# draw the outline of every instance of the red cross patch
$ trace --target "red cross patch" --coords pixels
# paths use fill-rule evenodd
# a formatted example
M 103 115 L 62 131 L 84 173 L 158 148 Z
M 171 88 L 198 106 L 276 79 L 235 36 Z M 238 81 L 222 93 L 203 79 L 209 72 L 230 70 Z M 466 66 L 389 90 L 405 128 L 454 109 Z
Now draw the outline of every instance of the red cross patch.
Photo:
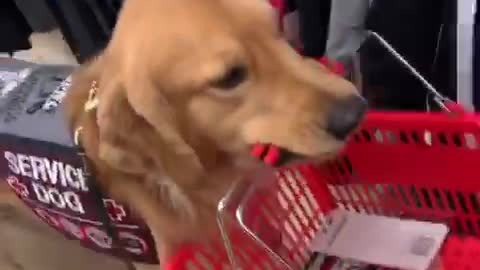
M 21 183 L 17 177 L 13 176 L 9 176 L 7 179 L 7 182 L 12 189 L 13 189 L 16 194 L 24 198 L 26 198 L 29 196 L 29 192 L 27 186 L 22 183 Z
M 123 221 L 123 218 L 126 217 L 126 212 L 123 206 L 119 204 L 115 203 L 117 202 L 111 199 L 104 199 L 103 201 L 106 208 L 109 216 L 112 221 L 116 221 L 119 222 Z

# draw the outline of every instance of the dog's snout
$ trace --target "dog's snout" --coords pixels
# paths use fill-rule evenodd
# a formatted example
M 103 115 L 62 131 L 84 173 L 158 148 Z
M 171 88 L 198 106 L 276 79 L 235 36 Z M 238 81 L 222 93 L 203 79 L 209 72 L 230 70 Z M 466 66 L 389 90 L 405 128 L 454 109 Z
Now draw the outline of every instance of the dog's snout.
M 328 132 L 338 139 L 342 140 L 346 138 L 357 126 L 362 119 L 366 111 L 367 107 L 367 103 L 365 99 L 359 95 L 352 95 L 347 98 L 343 98 L 335 102 L 332 106 L 327 116 L 327 128 Z

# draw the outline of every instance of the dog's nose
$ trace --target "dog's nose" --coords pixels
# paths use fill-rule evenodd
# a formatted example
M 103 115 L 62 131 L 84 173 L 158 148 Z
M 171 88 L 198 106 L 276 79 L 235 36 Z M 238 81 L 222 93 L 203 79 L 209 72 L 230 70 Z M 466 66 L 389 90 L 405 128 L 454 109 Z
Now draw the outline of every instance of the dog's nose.
M 343 98 L 335 102 L 331 108 L 327 116 L 327 131 L 338 139 L 343 140 L 356 128 L 359 123 L 362 119 L 367 109 L 367 103 L 365 99 L 359 95 L 352 95 L 347 98 Z

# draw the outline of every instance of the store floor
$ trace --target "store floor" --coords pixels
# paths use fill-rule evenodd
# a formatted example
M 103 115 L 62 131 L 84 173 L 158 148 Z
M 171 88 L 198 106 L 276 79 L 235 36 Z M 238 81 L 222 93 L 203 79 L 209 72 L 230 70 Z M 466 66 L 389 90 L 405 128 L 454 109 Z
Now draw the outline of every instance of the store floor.
M 87 249 L 83 248 L 74 240 L 67 240 L 60 234 L 51 229 L 26 212 L 21 211 L 6 204 L 0 204 L 0 247 L 0 270 L 76 270 L 97 269 L 101 270 L 105 269 L 112 270 L 126 270 L 126 268 L 120 261 L 103 255 L 97 254 Z

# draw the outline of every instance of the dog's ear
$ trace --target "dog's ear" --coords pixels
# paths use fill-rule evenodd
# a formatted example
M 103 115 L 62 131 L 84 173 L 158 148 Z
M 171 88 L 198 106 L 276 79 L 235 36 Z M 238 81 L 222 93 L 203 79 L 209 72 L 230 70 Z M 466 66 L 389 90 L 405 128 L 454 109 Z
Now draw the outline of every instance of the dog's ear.
M 100 101 L 97 108 L 98 140 L 98 154 L 99 158 L 110 166 L 116 169 L 127 173 L 142 174 L 155 169 L 155 163 L 152 157 L 149 157 L 150 151 L 146 152 L 143 150 L 145 144 L 141 141 L 141 137 L 148 135 L 143 119 L 136 115 L 129 104 L 125 96 L 120 82 L 116 77 L 109 80 L 100 80 L 100 89 L 97 97 Z
M 125 172 L 134 173 L 144 172 L 152 166 L 152 162 L 146 159 L 145 155 L 139 155 L 137 149 L 133 144 L 134 135 L 127 139 L 121 131 L 132 127 L 133 123 L 137 124 L 136 118 L 132 111 L 128 111 L 130 108 L 121 95 L 120 85 L 115 78 L 108 80 L 102 79 L 104 71 L 106 66 L 104 57 L 98 57 L 84 64 L 74 73 L 72 84 L 66 97 L 64 103 L 66 114 L 66 119 L 72 133 L 79 127 L 83 128 L 81 136 L 81 142 L 91 159 L 102 161 L 116 169 L 120 169 Z M 88 111 L 85 110 L 85 104 L 89 98 L 90 92 L 94 84 L 98 86 L 100 82 L 103 84 L 100 94 L 106 97 L 102 99 L 102 106 L 97 109 L 106 111 L 100 121 L 97 121 L 97 115 L 94 110 Z M 120 121 L 117 119 L 123 119 L 126 121 Z M 101 126 L 97 125 L 100 122 Z
M 120 73 L 114 74 L 106 72 L 99 82 L 99 102 L 97 110 L 97 121 L 99 128 L 99 157 L 113 167 L 124 172 L 138 174 L 164 174 L 171 178 L 178 184 L 191 186 L 197 184 L 196 179 L 203 169 L 199 159 L 195 152 L 184 139 L 179 129 L 174 110 L 166 100 L 161 90 L 154 87 L 149 78 L 135 78 L 133 73 L 128 76 L 119 76 Z

